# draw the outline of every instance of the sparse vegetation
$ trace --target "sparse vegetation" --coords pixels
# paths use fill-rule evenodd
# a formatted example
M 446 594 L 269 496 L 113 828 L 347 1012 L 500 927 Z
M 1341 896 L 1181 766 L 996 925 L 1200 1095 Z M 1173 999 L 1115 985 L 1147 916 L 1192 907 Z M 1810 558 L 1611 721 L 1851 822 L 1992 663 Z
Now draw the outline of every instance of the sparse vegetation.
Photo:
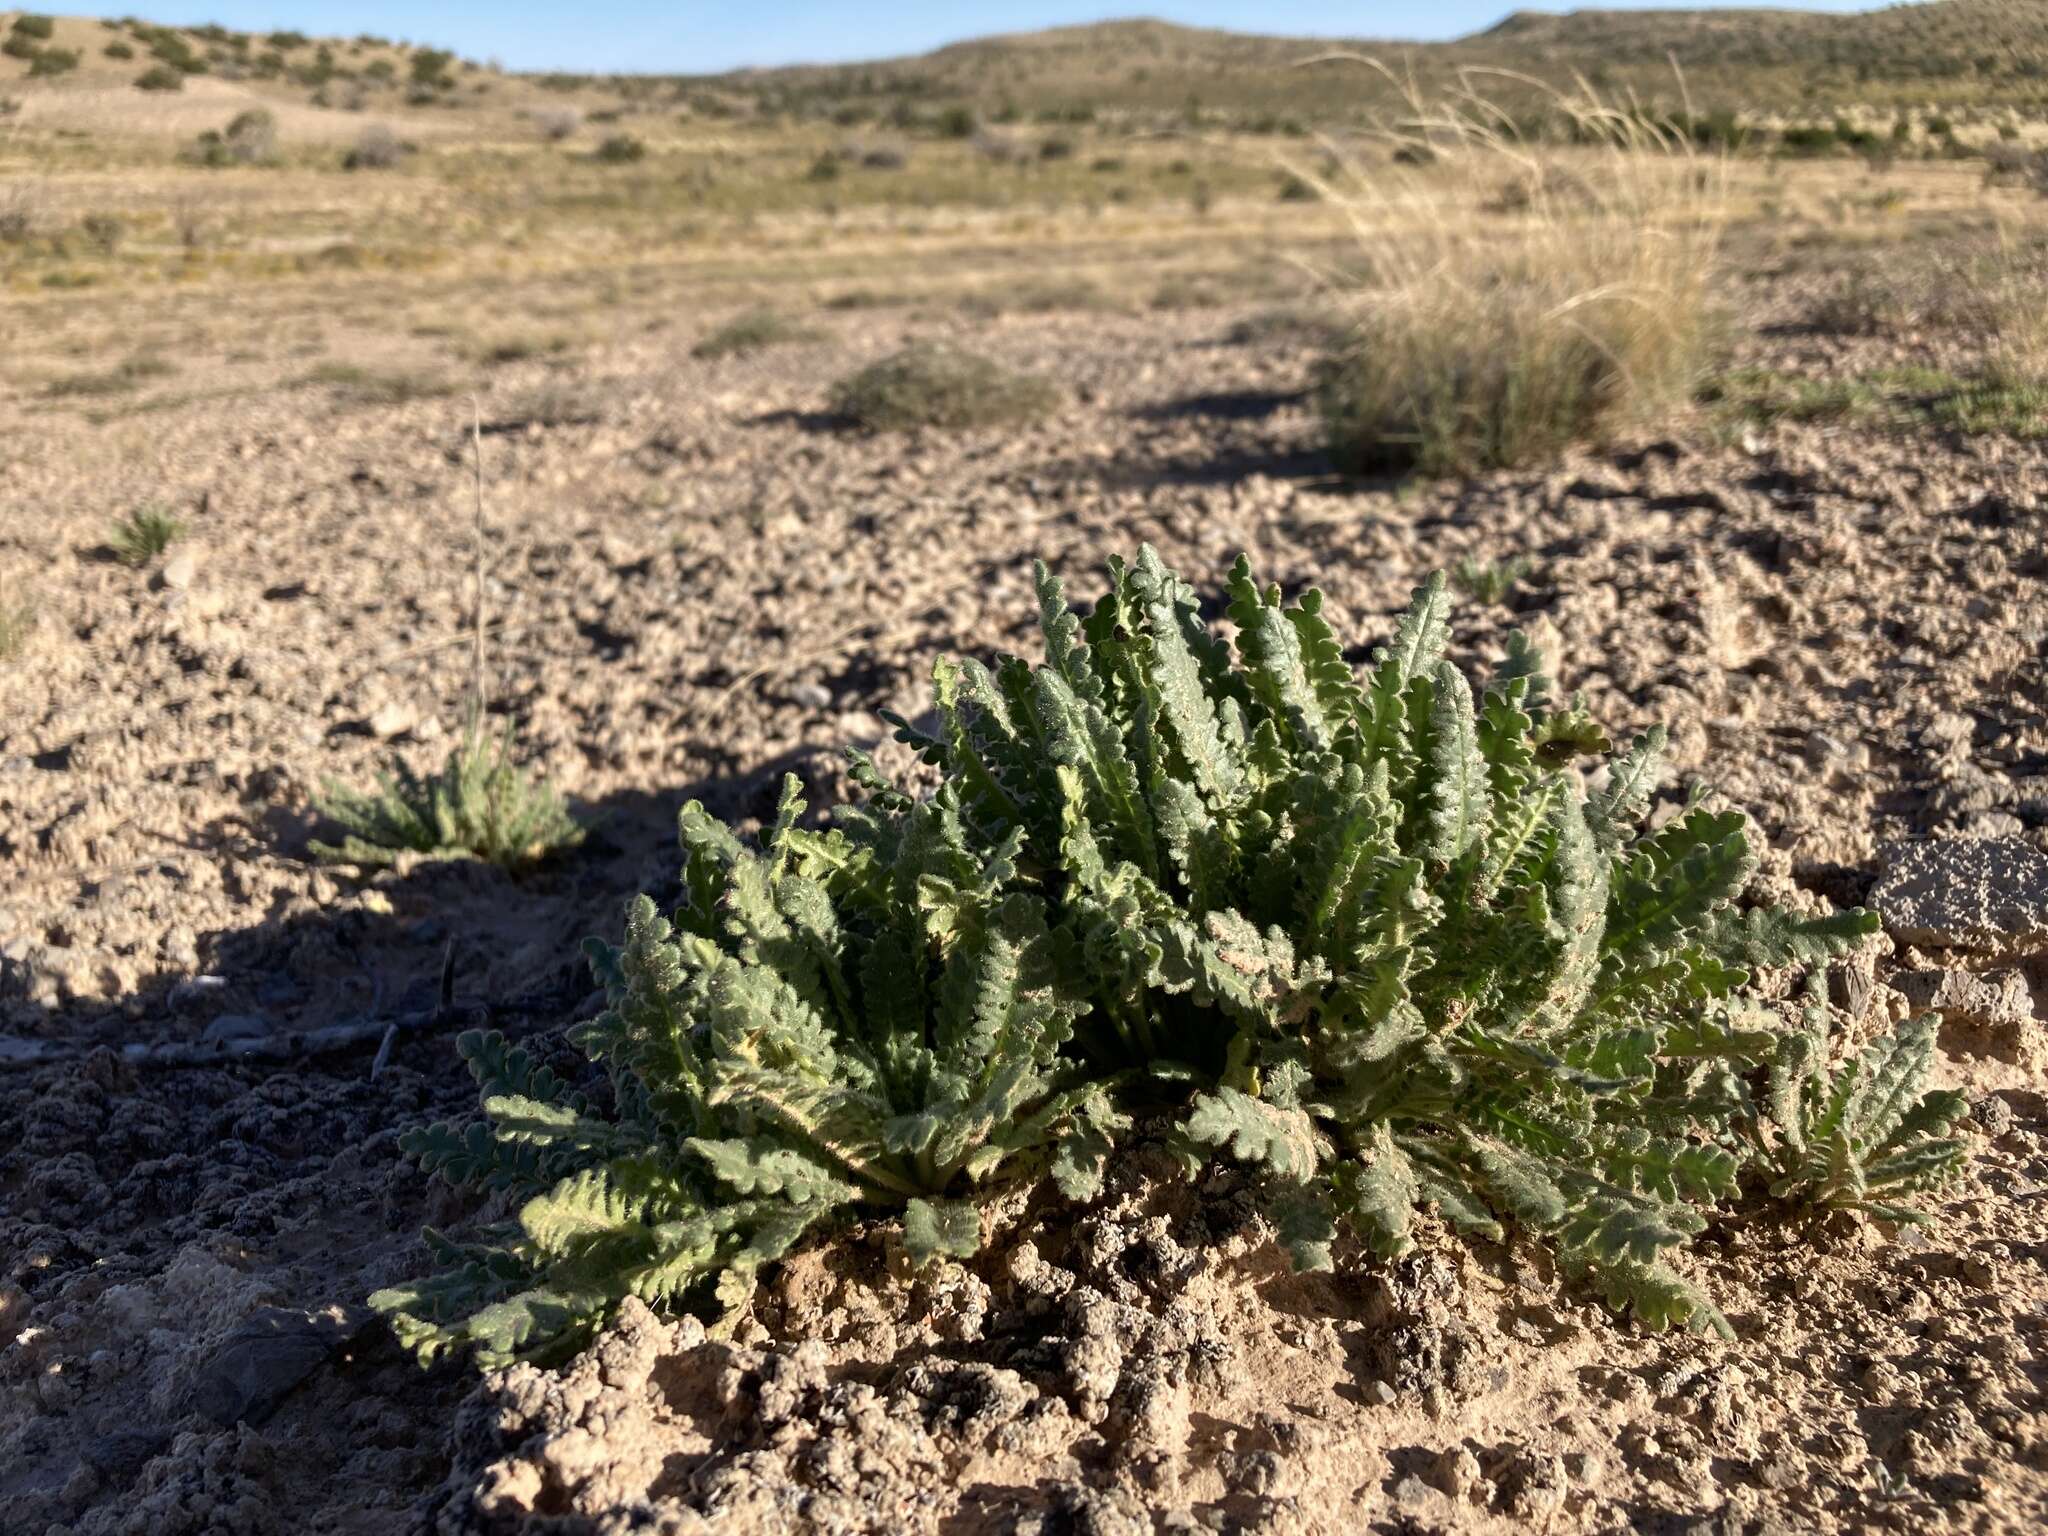
M 830 411 L 870 431 L 896 431 L 923 427 L 970 428 L 1006 424 L 1035 418 L 1051 410 L 1058 396 L 1045 380 L 1017 374 L 986 358 L 944 344 L 917 344 L 874 364 L 835 385 L 830 394 Z
M 446 396 L 453 393 L 454 385 L 443 377 L 419 372 L 371 369 L 355 364 L 332 362 L 319 365 L 308 377 L 308 382 L 330 388 L 338 399 L 356 405 L 397 405 Z
M 147 92 L 174 92 L 184 90 L 185 73 L 167 64 L 158 64 L 150 67 L 135 79 L 134 88 Z
M 152 564 L 182 534 L 184 526 L 180 520 L 158 508 L 144 507 L 132 512 L 115 526 L 109 538 L 109 547 L 121 562 L 135 567 Z
M 340 824 L 345 833 L 340 844 L 313 842 L 310 849 L 322 860 L 364 867 L 389 865 L 409 855 L 433 858 L 474 858 L 514 870 L 574 848 L 584 834 L 551 786 L 530 776 L 513 759 L 510 736 L 494 736 L 473 719 L 439 772 L 422 776 L 401 760 L 380 776 L 376 791 L 364 793 L 330 781 L 316 804 L 320 814 Z
M 595 158 L 601 163 L 614 165 L 636 163 L 645 158 L 647 152 L 645 144 L 640 140 L 629 135 L 614 135 L 604 139 L 595 150 Z
M 1927 1090 L 1934 1021 L 1917 1019 L 1849 1055 L 1825 988 L 1826 965 L 1876 932 L 1872 913 L 1801 916 L 1738 901 L 1754 865 L 1741 815 L 1696 808 L 1656 828 L 1646 824 L 1664 736 L 1643 735 L 1585 792 L 1573 765 L 1612 747 L 1583 711 L 1557 703 L 1542 660 L 1518 635 L 1481 698 L 1450 662 L 1444 580 L 1427 584 L 1361 684 L 1312 592 L 1289 608 L 1240 561 L 1228 580 L 1236 648 L 1212 636 L 1192 591 L 1145 549 L 1083 622 L 1041 566 L 1037 586 L 1047 661 L 940 664 L 931 734 L 894 722 L 942 779 L 937 795 L 914 800 L 850 754 L 866 802 L 810 833 L 793 777 L 758 852 L 693 803 L 682 813 L 683 897 L 666 916 L 644 896 L 629 912 L 623 945 L 588 951 L 610 1007 L 573 1038 L 622 1088 L 602 1106 L 495 1034 L 464 1037 L 483 1117 L 409 1133 L 404 1144 L 427 1171 L 517 1195 L 517 1225 L 482 1246 L 429 1237 L 438 1272 L 372 1298 L 422 1359 L 470 1348 L 484 1365 L 554 1357 L 583 1343 L 626 1297 L 677 1305 L 710 1291 L 730 1308 L 810 1230 L 859 1207 L 897 1217 L 912 1262 L 977 1252 L 994 1190 L 1045 1181 L 1065 1200 L 1092 1199 L 1132 1099 L 1178 1099 L 1171 1150 L 1192 1177 L 1220 1159 L 1238 1162 L 1297 1268 L 1329 1269 L 1340 1229 L 1383 1257 L 1408 1251 L 1418 1210 L 1494 1242 L 1513 1224 L 1645 1326 L 1732 1332 L 1706 1293 L 1670 1261 L 1746 1183 L 1788 1200 L 1918 1221 L 1912 1201 L 1962 1164 L 1962 1094 Z M 1796 1027 L 1757 1003 L 1751 972 L 1798 965 L 1813 978 Z
M 176 372 L 175 365 L 155 353 L 137 353 L 111 368 L 74 373 L 53 381 L 43 389 L 46 396 L 57 399 L 114 395 L 131 392 L 150 380 L 166 377 Z
M 705 360 L 749 355 L 773 346 L 808 339 L 815 334 L 813 330 L 770 308 L 758 307 L 745 312 L 708 333 L 691 348 L 691 356 Z
M 1483 561 L 1471 556 L 1461 558 L 1451 569 L 1451 582 L 1467 597 L 1484 604 L 1501 604 L 1513 589 L 1533 568 L 1533 562 L 1528 557 L 1516 555 L 1500 561 Z

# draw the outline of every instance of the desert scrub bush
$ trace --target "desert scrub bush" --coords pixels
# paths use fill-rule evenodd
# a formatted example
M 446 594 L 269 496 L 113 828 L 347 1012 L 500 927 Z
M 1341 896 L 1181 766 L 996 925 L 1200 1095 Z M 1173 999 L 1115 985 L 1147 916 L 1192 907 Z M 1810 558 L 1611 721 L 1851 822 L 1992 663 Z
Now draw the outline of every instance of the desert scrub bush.
M 691 348 L 691 357 L 707 360 L 749 355 L 772 346 L 810 339 L 816 334 L 813 330 L 770 308 L 760 307 L 745 312 L 708 333 Z
M 1845 1067 L 1832 1064 L 1843 1023 L 1826 1009 L 1824 967 L 1877 931 L 1876 915 L 1860 910 L 1809 916 L 1738 903 L 1754 866 L 1743 816 L 1694 801 L 1662 824 L 1649 816 L 1664 734 L 1653 730 L 1618 755 L 1587 714 L 1558 700 L 1541 658 L 1519 633 L 1478 689 L 1447 659 L 1448 599 L 1441 575 L 1426 585 L 1361 682 L 1313 591 L 1288 606 L 1240 560 L 1227 582 L 1234 646 L 1210 632 L 1195 593 L 1145 549 L 1082 622 L 1043 567 L 1038 582 L 1046 662 L 941 663 L 932 734 L 895 722 L 956 796 L 961 823 L 1016 854 L 1090 980 L 1075 1045 L 1100 1065 L 1198 1083 L 1177 1133 L 1190 1167 L 1224 1153 L 1261 1170 L 1277 1231 L 1299 1265 L 1327 1266 L 1340 1225 L 1382 1256 L 1408 1248 L 1417 1211 L 1432 1206 L 1456 1229 L 1495 1238 L 1512 1221 L 1647 1324 L 1726 1329 L 1718 1311 L 1666 1258 L 1704 1228 L 1707 1210 L 1750 1183 L 1895 1219 L 1961 1161 L 1959 1094 L 1924 1092 L 1931 1025 L 1913 1023 Z M 1757 969 L 1806 968 L 1816 989 L 1803 1027 L 1789 1033 L 1750 982 Z M 881 821 L 912 804 L 856 757 Z
M 528 775 L 514 760 L 510 738 L 492 736 L 474 714 L 439 772 L 422 776 L 400 759 L 379 777 L 376 791 L 365 793 L 329 780 L 315 805 L 320 814 L 340 824 L 345 834 L 339 845 L 312 841 L 310 850 L 323 861 L 373 868 L 392 864 L 409 855 L 446 859 L 474 858 L 515 870 L 575 847 L 584 834 L 551 786 Z
M 186 158 L 198 164 L 216 168 L 268 164 L 276 161 L 277 127 L 274 114 L 264 108 L 252 108 L 237 114 L 224 129 L 203 131 L 186 153 Z
M 38 42 L 46 42 L 54 36 L 54 18 L 48 15 L 34 14 L 22 14 L 13 21 L 10 31 L 12 35 L 17 35 Z
M 1678 131 L 1589 100 L 1558 98 L 1574 123 L 1573 148 L 1521 141 L 1479 97 L 1455 96 L 1441 105 L 1414 98 L 1408 119 L 1384 135 L 1398 146 L 1393 157 L 1353 156 L 1329 176 L 1296 170 L 1350 219 L 1370 274 L 1340 297 L 1349 337 L 1322 359 L 1314 386 L 1332 454 L 1353 472 L 1465 473 L 1541 460 L 1574 441 L 1602 438 L 1688 404 L 1716 342 L 1709 292 L 1722 220 L 1721 175 Z M 1504 174 L 1518 189 L 1517 219 L 1507 229 L 1470 218 L 1472 204 L 1494 195 Z
M 80 58 L 78 51 L 47 48 L 38 52 L 30 59 L 27 73 L 29 78 L 51 77 L 74 71 L 79 64 Z
M 531 120 L 543 139 L 552 143 L 564 141 L 574 136 L 582 125 L 582 113 L 574 107 L 556 107 L 536 110 L 531 115 Z
M 146 507 L 135 510 L 114 525 L 107 544 L 120 562 L 136 567 L 146 566 L 159 557 L 182 534 L 184 526 L 180 520 L 158 508 Z
M 919 427 L 968 428 L 1019 422 L 1046 414 L 1058 400 L 1050 382 L 1011 371 L 989 359 L 944 344 L 919 343 L 875 363 L 834 385 L 829 395 L 830 412 L 870 431 L 906 430 Z
M 184 90 L 185 72 L 166 64 L 158 64 L 150 67 L 137 77 L 133 83 L 135 88 L 147 92 L 175 92 Z
M 1111 1138 L 1124 1124 L 1107 1083 L 1063 1057 L 1062 1047 L 1083 1007 L 1038 898 L 1017 889 L 1010 852 L 972 853 L 950 796 L 905 811 L 882 849 L 799 828 L 803 806 L 791 777 L 764 846 L 752 849 L 693 802 L 681 814 L 684 898 L 666 917 L 644 896 L 630 907 L 620 947 L 588 946 L 609 1007 L 573 1039 L 611 1078 L 608 1111 L 495 1034 L 469 1033 L 459 1046 L 482 1090 L 482 1119 L 407 1133 L 402 1144 L 429 1172 L 520 1197 L 516 1219 L 468 1244 L 427 1233 L 440 1272 L 370 1298 L 422 1359 L 470 1346 L 484 1365 L 555 1356 L 582 1343 L 626 1295 L 660 1305 L 707 1290 L 732 1303 L 750 1294 L 755 1274 L 816 1226 L 857 1206 L 898 1214 L 910 1258 L 973 1254 L 981 1240 L 980 1198 L 996 1185 L 1049 1178 L 1071 1199 L 1088 1199 L 1098 1187 Z
M 407 145 L 388 127 L 381 124 L 369 124 L 360 132 L 354 145 L 345 153 L 342 163 L 345 170 L 391 169 L 401 163 L 407 151 Z
M 939 776 L 931 796 L 915 800 L 849 753 L 865 801 L 810 832 L 793 779 L 758 851 L 692 805 L 682 814 L 683 896 L 666 917 L 645 897 L 628 909 L 623 945 L 589 948 L 610 1006 L 572 1038 L 610 1076 L 609 1094 L 588 1095 L 490 1034 L 460 1042 L 482 1090 L 482 1118 L 410 1132 L 404 1143 L 429 1171 L 521 1197 L 516 1219 L 463 1244 L 429 1233 L 438 1273 L 372 1298 L 423 1357 L 469 1346 L 488 1364 L 573 1348 L 627 1295 L 670 1304 L 743 1300 L 761 1269 L 815 1227 L 859 1209 L 897 1216 L 912 1259 L 973 1253 L 992 1189 L 1049 1180 L 1067 1201 L 1090 1199 L 1133 1106 L 1166 1112 L 1170 1145 L 1191 1172 L 1220 1157 L 1250 1165 L 1276 1233 L 1298 1266 L 1329 1267 L 1342 1229 L 1381 1256 L 1407 1249 L 1420 1210 L 1489 1240 L 1516 1224 L 1647 1325 L 1726 1329 L 1714 1305 L 1669 1262 L 1719 1203 L 1747 1191 L 1900 1221 L 1963 1160 L 1961 1095 L 1924 1089 L 1934 1050 L 1930 1016 L 1845 1053 L 1825 967 L 1877 929 L 1869 912 L 1795 914 L 1740 902 L 1753 865 L 1742 817 L 1693 799 L 1673 818 L 1651 817 L 1662 732 L 1616 753 L 1582 710 L 1561 704 L 1539 658 L 1518 634 L 1478 693 L 1449 660 L 1445 581 L 1428 583 L 1362 680 L 1312 593 L 1288 606 L 1241 561 L 1227 581 L 1233 640 L 1212 633 L 1194 591 L 1144 549 L 1083 620 L 1042 566 L 1036 579 L 1046 661 L 940 662 L 930 734 L 893 722 Z M 1756 970 L 1806 971 L 1804 1012 L 1788 1024 Z
M 614 135 L 602 140 L 594 153 L 595 160 L 605 164 L 632 164 L 644 159 L 647 152 L 645 144 L 640 140 L 629 135 Z

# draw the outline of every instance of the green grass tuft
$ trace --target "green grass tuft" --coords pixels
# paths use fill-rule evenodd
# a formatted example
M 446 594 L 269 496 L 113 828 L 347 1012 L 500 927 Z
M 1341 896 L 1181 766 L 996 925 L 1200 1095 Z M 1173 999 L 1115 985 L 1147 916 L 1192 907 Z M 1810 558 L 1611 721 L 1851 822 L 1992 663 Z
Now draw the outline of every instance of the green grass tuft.
M 182 533 L 185 525 L 179 520 L 155 507 L 137 509 L 115 526 L 109 538 L 109 546 L 121 562 L 138 568 L 153 563 Z
M 470 726 L 437 774 L 421 776 L 400 760 L 380 776 L 377 790 L 366 794 L 330 781 L 315 807 L 342 826 L 345 834 L 340 844 L 311 843 L 312 852 L 324 861 L 374 868 L 392 863 L 409 854 L 437 858 L 474 858 L 515 870 L 575 847 L 584 834 L 551 787 L 528 776 L 512 759 L 509 738 L 490 738 L 478 724 Z

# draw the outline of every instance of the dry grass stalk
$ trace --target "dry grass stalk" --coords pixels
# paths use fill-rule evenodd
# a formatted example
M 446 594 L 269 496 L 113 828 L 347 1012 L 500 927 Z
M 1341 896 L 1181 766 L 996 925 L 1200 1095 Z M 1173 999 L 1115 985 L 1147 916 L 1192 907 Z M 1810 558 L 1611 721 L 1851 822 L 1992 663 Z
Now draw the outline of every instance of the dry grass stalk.
M 1536 459 L 1578 439 L 1603 436 L 1686 403 L 1705 369 L 1713 334 L 1710 290 L 1725 213 L 1723 166 L 1695 151 L 1682 133 L 1631 103 L 1605 103 L 1588 87 L 1549 93 L 1552 118 L 1570 125 L 1561 145 L 1522 136 L 1508 112 L 1479 90 L 1480 72 L 1467 73 L 1447 96 L 1435 102 L 1374 59 L 1326 54 L 1365 65 L 1403 87 L 1407 113 L 1374 137 L 1375 155 L 1328 139 L 1323 166 L 1288 166 L 1345 217 L 1360 249 L 1360 270 L 1336 283 L 1350 334 L 1322 371 L 1319 395 L 1335 451 L 1350 469 L 1464 472 Z M 1496 81 L 1536 82 L 1486 71 Z

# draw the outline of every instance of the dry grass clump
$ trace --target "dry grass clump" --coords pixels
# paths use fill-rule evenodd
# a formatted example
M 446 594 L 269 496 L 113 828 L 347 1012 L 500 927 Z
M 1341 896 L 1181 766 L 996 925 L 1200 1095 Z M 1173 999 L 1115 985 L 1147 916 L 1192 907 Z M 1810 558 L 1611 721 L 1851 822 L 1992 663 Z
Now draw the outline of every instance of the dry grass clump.
M 735 356 L 748 356 L 772 346 L 811 339 L 817 332 L 769 307 L 759 307 L 741 314 L 710 332 L 691 348 L 691 356 L 703 361 Z
M 1707 370 L 1714 337 L 1709 287 L 1723 219 L 1722 178 L 1679 134 L 1586 96 L 1556 98 L 1574 126 L 1567 145 L 1520 139 L 1504 114 L 1467 85 L 1438 106 L 1411 95 L 1409 116 L 1385 133 L 1395 152 L 1371 160 L 1352 152 L 1332 176 L 1311 179 L 1345 213 L 1366 259 L 1344 298 L 1348 336 L 1323 361 L 1316 390 L 1333 455 L 1356 472 L 1464 473 L 1538 460 L 1575 441 L 1599 438 L 1688 403 Z M 1501 186 L 1517 188 L 1512 207 L 1502 208 Z M 1473 218 L 1483 208 L 1508 218 Z
M 973 428 L 1030 420 L 1050 411 L 1058 397 L 1049 381 L 1011 371 L 989 359 L 942 343 L 919 343 L 875 363 L 833 386 L 830 397 L 831 412 L 871 431 L 905 430 L 922 427 Z
M 54 399 L 108 396 L 132 392 L 148 381 L 171 376 L 177 371 L 175 365 L 153 353 L 139 353 L 105 370 L 93 370 L 73 374 L 54 380 L 44 387 L 44 396 Z
M 339 402 L 367 406 L 407 404 L 422 400 L 445 397 L 453 392 L 454 385 L 446 379 L 435 375 L 394 370 L 380 370 L 343 362 L 329 362 L 318 365 L 307 377 L 306 382 L 331 388 Z
M 369 124 L 362 130 L 353 146 L 344 156 L 343 168 L 347 170 L 370 170 L 395 168 L 403 159 L 408 147 L 389 127 L 382 124 Z

